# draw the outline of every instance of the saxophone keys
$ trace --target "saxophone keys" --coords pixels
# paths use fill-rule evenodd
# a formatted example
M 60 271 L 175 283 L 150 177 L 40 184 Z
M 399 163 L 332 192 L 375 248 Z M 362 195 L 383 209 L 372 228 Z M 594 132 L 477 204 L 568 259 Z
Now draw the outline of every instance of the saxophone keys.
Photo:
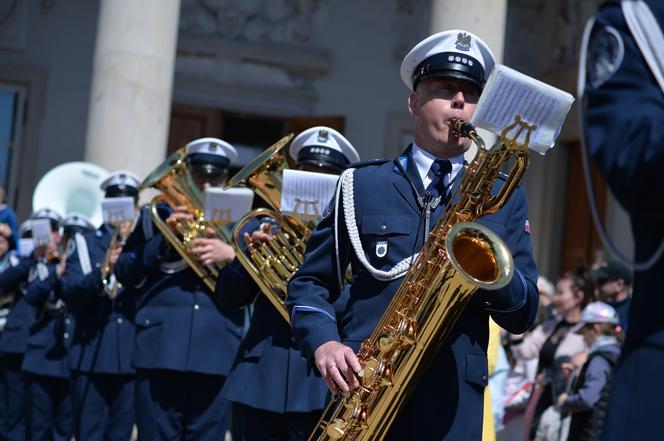
M 330 438 L 335 440 L 340 439 L 346 434 L 346 430 L 347 424 L 346 422 L 340 419 L 335 419 L 326 425 L 325 432 Z
M 396 340 L 393 336 L 389 335 L 382 335 L 378 340 L 378 346 L 379 350 L 383 353 L 390 352 L 395 348 L 396 344 Z
M 392 387 L 394 384 L 392 380 L 392 375 L 393 373 L 391 367 L 387 366 L 383 368 L 383 370 L 382 374 L 380 378 L 380 385 L 383 387 Z

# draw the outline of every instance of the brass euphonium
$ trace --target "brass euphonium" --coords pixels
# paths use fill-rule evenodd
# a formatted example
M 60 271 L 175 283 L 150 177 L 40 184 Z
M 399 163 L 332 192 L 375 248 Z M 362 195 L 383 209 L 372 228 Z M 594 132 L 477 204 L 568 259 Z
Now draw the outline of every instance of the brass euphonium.
M 504 205 L 512 194 L 528 165 L 527 148 L 531 131 L 537 127 L 526 124 L 517 114 L 515 123 L 504 129 L 498 142 L 490 151 L 486 149 L 484 143 L 471 125 L 461 120 L 454 122 L 455 130 L 465 137 L 472 139 L 478 146 L 478 154 L 467 168 L 461 184 L 459 202 L 449 208 L 433 229 L 378 324 L 369 338 L 362 343 L 358 358 L 363 368 L 359 375 L 361 386 L 346 398 L 342 398 L 329 404 L 309 440 L 381 441 L 385 437 L 393 421 L 473 295 L 478 289 L 495 290 L 505 286 L 512 279 L 514 264 L 509 249 L 499 237 L 489 229 L 473 221 L 483 215 L 494 213 Z M 500 193 L 493 197 L 491 191 L 502 167 L 512 157 L 514 163 Z M 516 142 L 525 130 L 525 143 Z M 513 130 L 517 134 L 510 137 Z
M 189 266 L 203 281 L 213 293 L 219 272 L 222 267 L 216 264 L 204 265 L 190 252 L 193 247 L 192 240 L 199 238 L 209 238 L 211 229 L 219 240 L 228 243 L 228 238 L 222 230 L 215 228 L 205 219 L 204 200 L 202 193 L 196 186 L 187 167 L 185 149 L 182 148 L 172 154 L 159 166 L 149 174 L 141 184 L 141 189 L 153 188 L 161 190 L 162 194 L 154 197 L 151 203 L 151 213 L 153 222 L 168 241 L 171 246 L 176 250 Z M 190 220 L 181 220 L 175 223 L 176 235 L 171 229 L 159 216 L 157 206 L 160 201 L 166 202 L 173 209 L 178 206 L 185 206 L 188 212 L 194 218 Z
M 235 250 L 238 259 L 283 318 L 290 323 L 288 312 L 285 303 L 288 281 L 302 263 L 307 241 L 316 225 L 279 212 L 281 198 L 283 170 L 288 167 L 284 150 L 293 137 L 293 134 L 289 134 L 274 144 L 236 174 L 228 183 L 228 187 L 246 186 L 251 189 L 267 203 L 271 209 L 259 208 L 248 213 L 236 223 L 232 232 L 231 243 Z M 279 231 L 275 232 L 273 241 L 252 246 L 247 256 L 243 250 L 242 230 L 252 219 L 270 217 L 279 224 Z

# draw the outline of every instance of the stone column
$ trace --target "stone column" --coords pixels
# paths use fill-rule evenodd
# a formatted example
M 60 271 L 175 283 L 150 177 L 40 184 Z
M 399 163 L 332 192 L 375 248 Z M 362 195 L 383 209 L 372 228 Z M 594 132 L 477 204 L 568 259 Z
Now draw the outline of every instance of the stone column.
M 474 33 L 484 40 L 492 50 L 497 60 L 502 61 L 504 43 L 507 6 L 507 0 L 431 0 L 430 29 L 430 34 L 451 29 L 463 29 Z
M 430 25 L 430 34 L 453 29 L 462 29 L 472 32 L 480 37 L 491 48 L 498 63 L 502 61 L 504 44 L 507 7 L 507 0 L 431 0 Z M 479 133 L 489 146 L 495 141 L 496 137 L 487 131 L 480 129 Z M 477 151 L 474 144 L 465 155 L 467 161 L 471 161 Z
M 142 178 L 164 159 L 170 118 L 171 100 L 180 6 L 180 0 L 102 0 L 101 4 L 95 53 L 91 97 L 85 151 L 85 160 L 100 165 L 109 170 L 125 169 L 135 172 Z

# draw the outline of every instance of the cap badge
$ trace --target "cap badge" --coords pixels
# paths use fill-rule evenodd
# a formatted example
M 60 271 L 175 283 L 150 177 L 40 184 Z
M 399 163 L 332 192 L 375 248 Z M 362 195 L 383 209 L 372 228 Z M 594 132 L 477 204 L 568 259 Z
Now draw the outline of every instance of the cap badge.
M 213 152 L 216 151 L 217 147 L 217 145 L 215 144 L 209 144 L 209 150 Z
M 468 34 L 464 32 L 462 32 L 457 35 L 457 39 L 455 44 L 457 48 L 457 49 L 466 51 L 470 50 L 471 46 L 471 35 Z
M 323 129 L 320 129 L 318 133 L 318 139 L 317 137 L 318 142 L 327 143 L 329 135 L 329 133 L 327 130 Z

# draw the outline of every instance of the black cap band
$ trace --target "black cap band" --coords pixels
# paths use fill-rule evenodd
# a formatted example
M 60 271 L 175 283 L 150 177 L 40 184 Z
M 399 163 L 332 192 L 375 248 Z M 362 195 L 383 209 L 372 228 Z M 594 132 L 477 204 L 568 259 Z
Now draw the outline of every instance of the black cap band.
M 105 193 L 105 198 L 126 197 L 132 197 L 136 200 L 138 197 L 139 192 L 137 188 L 127 185 L 122 184 L 118 185 L 111 185 L 106 188 Z
M 298 153 L 297 160 L 297 164 L 310 164 L 318 166 L 342 171 L 351 163 L 342 153 L 327 146 L 309 145 L 311 146 L 303 147 Z
M 85 233 L 89 229 L 80 225 L 63 225 L 63 232 L 70 237 L 77 233 Z
M 468 55 L 454 52 L 446 52 L 432 55 L 421 62 L 415 70 L 413 76 L 413 90 L 415 90 L 419 81 L 431 77 L 445 77 L 461 79 L 470 82 L 482 90 L 485 82 L 485 74 L 484 69 L 478 60 Z
M 206 153 L 192 153 L 187 155 L 186 160 L 191 167 L 203 167 L 211 173 L 213 172 L 220 173 L 225 171 L 230 166 L 230 160 L 226 157 L 218 155 Z M 222 169 L 219 171 L 214 169 Z

